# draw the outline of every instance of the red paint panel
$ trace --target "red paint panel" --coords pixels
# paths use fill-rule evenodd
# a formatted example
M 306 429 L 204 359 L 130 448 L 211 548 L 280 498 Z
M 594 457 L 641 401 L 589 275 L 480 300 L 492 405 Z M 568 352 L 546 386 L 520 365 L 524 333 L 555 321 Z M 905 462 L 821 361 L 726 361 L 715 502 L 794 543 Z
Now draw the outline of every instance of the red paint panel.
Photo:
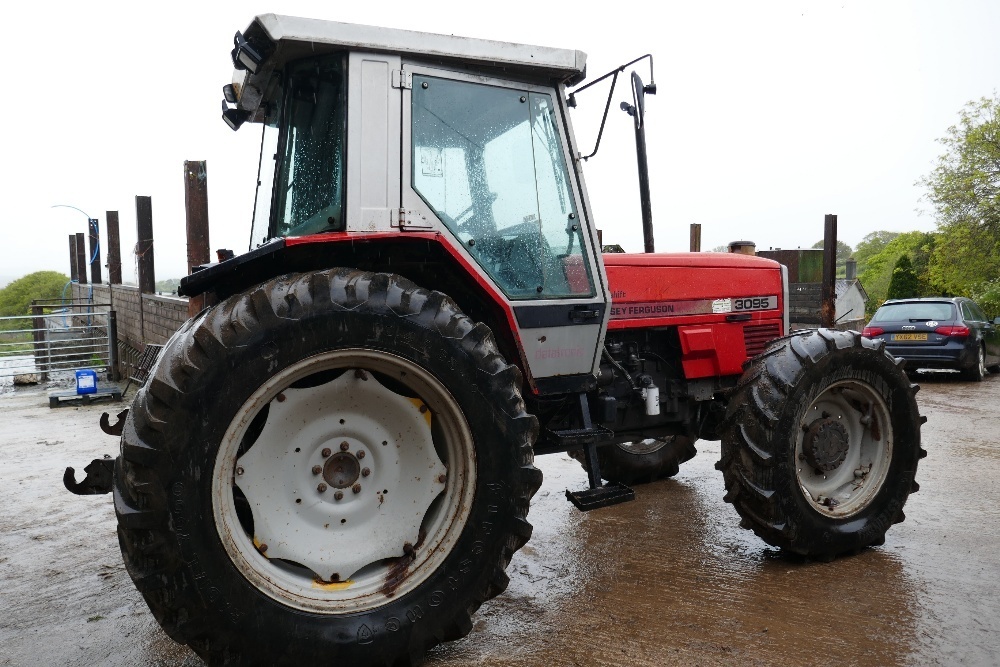
M 682 367 L 686 378 L 691 379 L 720 376 L 737 375 L 742 374 L 742 364 L 747 359 L 742 323 L 730 324 L 721 323 L 708 326 L 683 326 L 678 328 L 682 351 Z
M 608 253 L 603 255 L 605 266 L 660 267 L 666 266 L 687 267 L 720 268 L 771 268 L 779 266 L 777 262 L 761 257 L 731 253 L 710 253 L 706 252 L 694 253 Z
M 572 294 L 588 294 L 591 288 L 586 269 L 582 257 L 578 255 L 570 255 L 562 258 L 563 271 Z
M 439 244 L 457 261 L 467 275 L 473 278 L 480 286 L 501 309 L 504 314 L 517 346 L 521 359 L 520 367 L 528 381 L 532 391 L 537 393 L 520 337 L 513 311 L 491 282 L 487 281 L 478 273 L 470 262 L 449 243 L 445 241 L 444 236 L 438 232 L 402 232 L 388 231 L 386 232 L 335 232 L 297 237 L 286 237 L 285 242 L 286 246 L 326 243 L 369 243 L 389 239 L 396 241 L 404 241 L 411 239 L 429 241 Z
M 765 258 L 727 253 L 689 253 L 631 254 L 610 253 L 603 256 L 612 298 L 613 317 L 609 324 L 611 330 L 694 324 L 726 323 L 727 313 L 693 312 L 688 306 L 699 301 L 760 296 L 777 296 L 777 308 L 765 310 L 747 311 L 751 322 L 782 317 L 784 306 L 780 263 Z M 674 312 L 658 316 L 651 309 L 651 304 L 675 304 Z M 615 309 L 627 313 L 630 306 L 637 309 L 637 317 L 614 317 Z
M 289 246 L 322 243 L 363 242 L 391 238 L 395 240 L 416 239 L 429 240 L 442 243 L 441 234 L 437 232 L 408 232 L 404 234 L 397 232 L 331 232 L 320 234 L 285 238 L 285 245 Z
M 605 254 L 604 259 L 614 302 L 672 301 L 684 299 L 742 297 L 782 293 L 780 264 L 771 260 L 743 255 L 715 253 L 637 255 Z

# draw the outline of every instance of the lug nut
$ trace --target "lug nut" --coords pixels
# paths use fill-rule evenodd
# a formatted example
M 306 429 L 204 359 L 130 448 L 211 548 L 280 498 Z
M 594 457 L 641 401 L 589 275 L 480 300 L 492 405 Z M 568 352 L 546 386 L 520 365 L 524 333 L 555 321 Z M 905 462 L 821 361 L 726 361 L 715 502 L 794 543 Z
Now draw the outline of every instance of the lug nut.
M 262 543 L 258 548 L 258 549 L 260 553 L 264 553 L 267 551 L 268 547 L 267 543 Z
M 317 491 L 321 493 L 325 492 L 328 488 L 326 484 L 324 483 L 320 483 L 317 487 Z
M 429 409 L 427 405 L 425 404 L 421 404 L 419 411 L 422 413 L 426 413 Z
M 365 458 L 366 454 L 367 453 L 363 450 L 359 450 L 356 455 L 356 458 L 361 459 Z
M 321 455 L 325 458 L 327 458 L 331 456 L 332 452 L 333 451 L 329 448 L 325 448 L 321 451 Z
M 318 475 L 322 472 L 322 467 L 318 465 L 314 465 L 312 468 L 312 472 L 314 475 Z
M 361 485 L 359 483 L 355 483 L 352 487 L 352 490 L 355 494 L 360 493 L 361 489 Z
M 240 466 L 236 468 L 236 475 L 243 475 L 244 473 L 244 468 L 241 466 Z
M 442 484 L 446 482 L 447 478 L 447 474 L 440 474 L 438 477 L 438 482 Z
M 342 500 L 344 495 L 343 492 L 339 490 L 335 492 L 334 497 L 335 500 L 338 501 Z
M 346 451 L 348 450 L 350 446 L 348 442 L 344 441 L 340 444 L 340 447 L 341 451 Z
M 278 402 L 283 402 L 287 399 L 283 393 L 279 393 L 276 397 Z
M 362 469 L 361 474 L 364 477 L 368 477 L 371 473 L 370 469 L 369 468 L 366 468 Z

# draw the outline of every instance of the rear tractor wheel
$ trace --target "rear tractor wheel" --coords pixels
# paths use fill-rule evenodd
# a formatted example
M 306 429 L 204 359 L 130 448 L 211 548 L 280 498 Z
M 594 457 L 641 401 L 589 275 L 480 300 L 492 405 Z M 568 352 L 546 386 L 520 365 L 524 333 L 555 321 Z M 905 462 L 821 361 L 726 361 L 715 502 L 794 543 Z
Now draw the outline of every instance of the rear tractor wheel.
M 536 425 L 519 396 L 520 374 L 500 357 L 488 329 L 467 319 L 446 296 L 418 288 L 400 277 L 347 270 L 330 270 L 270 281 L 213 308 L 187 324 L 165 348 L 148 384 L 137 395 L 125 426 L 115 492 L 120 540 L 127 569 L 159 622 L 175 640 L 188 644 L 210 664 L 416 664 L 433 645 L 468 633 L 473 611 L 506 587 L 505 566 L 532 531 L 524 516 L 542 476 L 531 464 Z
M 730 400 L 723 429 L 722 456 L 718 467 L 724 474 L 727 502 L 732 502 L 742 519 L 741 525 L 752 530 L 767 543 L 802 555 L 826 559 L 882 543 L 888 527 L 904 520 L 903 507 L 910 493 L 919 490 L 915 478 L 918 460 L 927 454 L 920 446 L 920 418 L 914 396 L 919 387 L 912 385 L 883 346 L 857 334 L 823 329 L 779 339 L 749 364 Z

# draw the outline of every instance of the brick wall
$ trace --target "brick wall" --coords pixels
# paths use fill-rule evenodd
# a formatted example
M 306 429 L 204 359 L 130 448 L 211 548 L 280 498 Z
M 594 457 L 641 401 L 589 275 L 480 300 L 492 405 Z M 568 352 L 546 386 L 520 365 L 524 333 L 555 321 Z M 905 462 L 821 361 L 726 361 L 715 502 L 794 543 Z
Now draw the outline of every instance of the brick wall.
M 78 303 L 93 303 L 96 310 L 107 311 L 113 308 L 116 312 L 119 354 L 122 374 L 127 376 L 138 361 L 138 356 L 147 344 L 164 344 L 187 319 L 188 299 L 184 297 L 151 295 L 140 295 L 138 287 L 123 285 L 74 285 L 74 300 Z

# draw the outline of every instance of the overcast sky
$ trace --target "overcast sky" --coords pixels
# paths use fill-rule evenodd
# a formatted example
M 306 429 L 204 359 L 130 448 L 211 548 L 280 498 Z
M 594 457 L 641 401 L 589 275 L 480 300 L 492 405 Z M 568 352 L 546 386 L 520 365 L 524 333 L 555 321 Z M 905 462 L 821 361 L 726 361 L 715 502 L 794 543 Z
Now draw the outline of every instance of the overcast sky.
M 105 210 L 120 211 L 125 280 L 134 280 L 135 195 L 152 196 L 157 279 L 181 277 L 186 271 L 182 172 L 184 160 L 207 160 L 212 247 L 247 250 L 260 138 L 256 126 L 234 133 L 220 120 L 221 86 L 230 81 L 232 37 L 256 14 L 270 12 L 585 50 L 591 79 L 646 52 L 654 54 L 658 94 L 647 101 L 647 126 L 656 248 L 661 251 L 687 251 L 689 223 L 702 223 L 703 249 L 749 238 L 760 247 L 807 248 L 822 237 L 824 213 L 839 214 L 839 238 L 853 246 L 872 230 L 933 230 L 933 217 L 918 214 L 922 190 L 914 183 L 930 170 L 942 147 L 937 143 L 966 101 L 994 94 L 1000 79 L 1000 2 L 967 0 L 892 2 L 846 0 L 740 1 L 595 4 L 509 0 L 500 5 L 463 2 L 240 2 L 111 3 L 18 3 L 5 11 L 4 105 L 8 115 L 0 194 L 7 218 L 0 247 L 0 279 L 49 268 L 69 274 L 67 235 L 86 231 L 86 216 L 55 204 L 73 205 L 100 219 L 104 236 Z M 642 237 L 631 121 L 616 106 L 629 95 L 623 85 L 616 95 L 600 154 L 586 164 L 585 173 L 597 223 L 607 241 L 641 252 Z M 592 147 L 605 94 L 594 89 L 581 95 L 573 118 L 581 149 Z

